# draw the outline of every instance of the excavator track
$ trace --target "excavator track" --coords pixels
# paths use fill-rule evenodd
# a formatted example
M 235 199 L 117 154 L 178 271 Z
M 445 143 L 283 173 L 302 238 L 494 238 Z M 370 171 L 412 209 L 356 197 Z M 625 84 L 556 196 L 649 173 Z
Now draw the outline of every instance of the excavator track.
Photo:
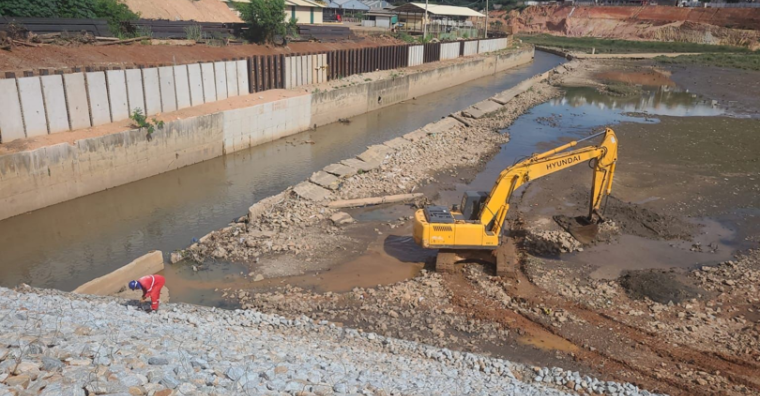
M 441 249 L 438 253 L 436 258 L 435 271 L 441 273 L 454 273 L 456 268 L 455 267 L 458 257 L 454 251 Z
M 513 238 L 503 238 L 498 248 L 492 252 L 495 257 L 496 269 L 496 276 L 503 277 L 508 277 L 517 278 L 516 270 L 517 272 L 519 269 L 519 259 L 517 246 Z

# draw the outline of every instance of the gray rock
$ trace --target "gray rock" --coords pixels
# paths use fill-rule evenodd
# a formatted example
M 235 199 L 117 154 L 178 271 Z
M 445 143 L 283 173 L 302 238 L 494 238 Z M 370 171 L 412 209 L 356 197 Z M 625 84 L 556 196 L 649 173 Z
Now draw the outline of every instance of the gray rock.
M 229 367 L 225 372 L 225 374 L 230 380 L 235 381 L 239 380 L 245 373 L 245 372 L 246 371 L 241 368 L 237 367 Z
M 45 371 L 56 371 L 60 370 L 66 365 L 58 359 L 45 356 L 41 358 L 42 364 L 41 368 Z
M 148 364 L 153 365 L 168 365 L 169 363 L 168 359 L 161 357 L 152 357 L 148 359 Z

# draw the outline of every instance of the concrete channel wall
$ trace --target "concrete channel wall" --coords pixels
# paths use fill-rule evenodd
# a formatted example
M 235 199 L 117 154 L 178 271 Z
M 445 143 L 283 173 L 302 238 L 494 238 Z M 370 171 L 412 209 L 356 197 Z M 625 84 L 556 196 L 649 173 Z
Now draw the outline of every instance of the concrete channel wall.
M 166 122 L 164 128 L 155 130 L 149 137 L 145 130 L 135 129 L 102 136 L 78 140 L 73 144 L 62 143 L 0 156 L 0 220 L 176 169 L 304 131 L 315 125 L 322 125 L 360 114 L 505 70 L 531 61 L 534 52 L 531 48 L 506 54 L 466 60 L 458 63 L 390 79 L 379 80 L 353 86 L 315 93 L 304 93 L 268 103 Z M 190 95 L 199 89 L 188 87 Z M 226 92 L 233 87 L 223 84 Z M 153 88 L 145 84 L 145 90 Z M 158 71 L 155 77 L 161 79 Z
M 334 122 L 341 118 L 345 118 L 354 116 L 420 96 L 455 86 L 471 80 L 494 74 L 531 61 L 534 55 L 533 49 L 474 59 L 467 61 L 408 75 L 399 76 L 389 80 L 381 80 L 335 90 L 316 93 L 311 94 L 311 123 L 320 126 Z

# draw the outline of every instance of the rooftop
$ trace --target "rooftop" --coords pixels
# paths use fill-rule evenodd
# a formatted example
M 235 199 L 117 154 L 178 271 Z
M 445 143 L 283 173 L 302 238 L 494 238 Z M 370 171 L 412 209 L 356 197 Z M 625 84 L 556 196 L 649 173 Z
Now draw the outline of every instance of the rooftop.
M 485 17 L 485 15 L 481 13 L 465 7 L 454 6 L 433 4 L 427 4 L 427 12 L 430 14 L 442 16 L 452 16 L 475 17 Z M 398 12 L 425 13 L 425 4 L 421 3 L 409 3 L 395 8 L 394 11 Z

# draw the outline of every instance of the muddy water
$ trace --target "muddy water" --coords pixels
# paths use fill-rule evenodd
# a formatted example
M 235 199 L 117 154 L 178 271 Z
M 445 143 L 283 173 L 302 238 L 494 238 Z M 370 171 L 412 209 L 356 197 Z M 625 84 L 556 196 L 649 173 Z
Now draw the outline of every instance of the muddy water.
M 70 290 L 95 277 L 108 273 L 150 250 L 159 249 L 166 253 L 188 246 L 192 240 L 224 225 L 247 212 L 247 208 L 256 201 L 279 192 L 328 164 L 358 154 L 369 144 L 376 144 L 408 132 L 513 86 L 525 78 L 548 70 L 565 61 L 559 57 L 537 51 L 535 61 L 531 64 L 354 118 L 350 125 L 334 124 L 274 142 L 36 211 L 0 222 L 0 286 L 14 286 L 22 282 L 36 286 Z
M 664 149 L 673 143 L 649 144 L 642 130 L 663 133 L 660 123 L 676 124 L 686 119 L 691 119 L 689 132 L 695 135 L 715 136 L 715 120 L 730 124 L 745 123 L 749 121 L 725 117 L 723 109 L 713 106 L 712 102 L 680 90 L 671 84 L 664 84 L 660 87 L 645 89 L 640 97 L 621 98 L 604 95 L 592 88 L 571 88 L 561 97 L 538 106 L 515 121 L 507 130 L 511 139 L 471 182 L 456 184 L 455 188 L 440 191 L 439 203 L 448 205 L 459 201 L 465 190 L 490 190 L 498 174 L 506 167 L 532 153 L 547 150 L 573 139 L 581 138 L 606 126 L 620 127 L 620 163 L 613 193 L 620 198 L 660 210 L 674 210 L 665 204 L 685 198 L 679 195 L 680 178 L 668 179 L 667 174 L 673 170 L 674 157 Z M 735 250 L 748 247 L 743 234 L 737 233 L 737 224 L 727 220 L 726 215 L 713 218 L 697 217 L 687 220 L 701 225 L 693 240 L 658 240 L 632 235 L 622 235 L 611 244 L 600 244 L 586 248 L 584 252 L 544 258 L 557 265 L 593 266 L 591 277 L 614 280 L 622 271 L 654 268 L 663 269 L 675 267 L 690 268 L 700 265 L 711 264 L 730 259 Z M 551 221 L 551 217 L 556 214 L 581 215 L 587 206 L 590 172 L 587 167 L 580 166 L 559 174 L 551 175 L 522 187 L 512 196 L 510 218 L 521 217 L 529 224 Z M 625 156 L 638 157 L 641 151 L 652 152 L 647 158 L 647 169 L 654 169 L 655 175 L 644 172 L 636 160 Z M 684 146 L 697 145 L 690 136 L 679 143 Z M 693 185 L 696 190 L 704 187 L 695 179 Z M 633 124 L 637 133 L 628 132 Z M 672 213 L 683 217 L 684 212 Z

